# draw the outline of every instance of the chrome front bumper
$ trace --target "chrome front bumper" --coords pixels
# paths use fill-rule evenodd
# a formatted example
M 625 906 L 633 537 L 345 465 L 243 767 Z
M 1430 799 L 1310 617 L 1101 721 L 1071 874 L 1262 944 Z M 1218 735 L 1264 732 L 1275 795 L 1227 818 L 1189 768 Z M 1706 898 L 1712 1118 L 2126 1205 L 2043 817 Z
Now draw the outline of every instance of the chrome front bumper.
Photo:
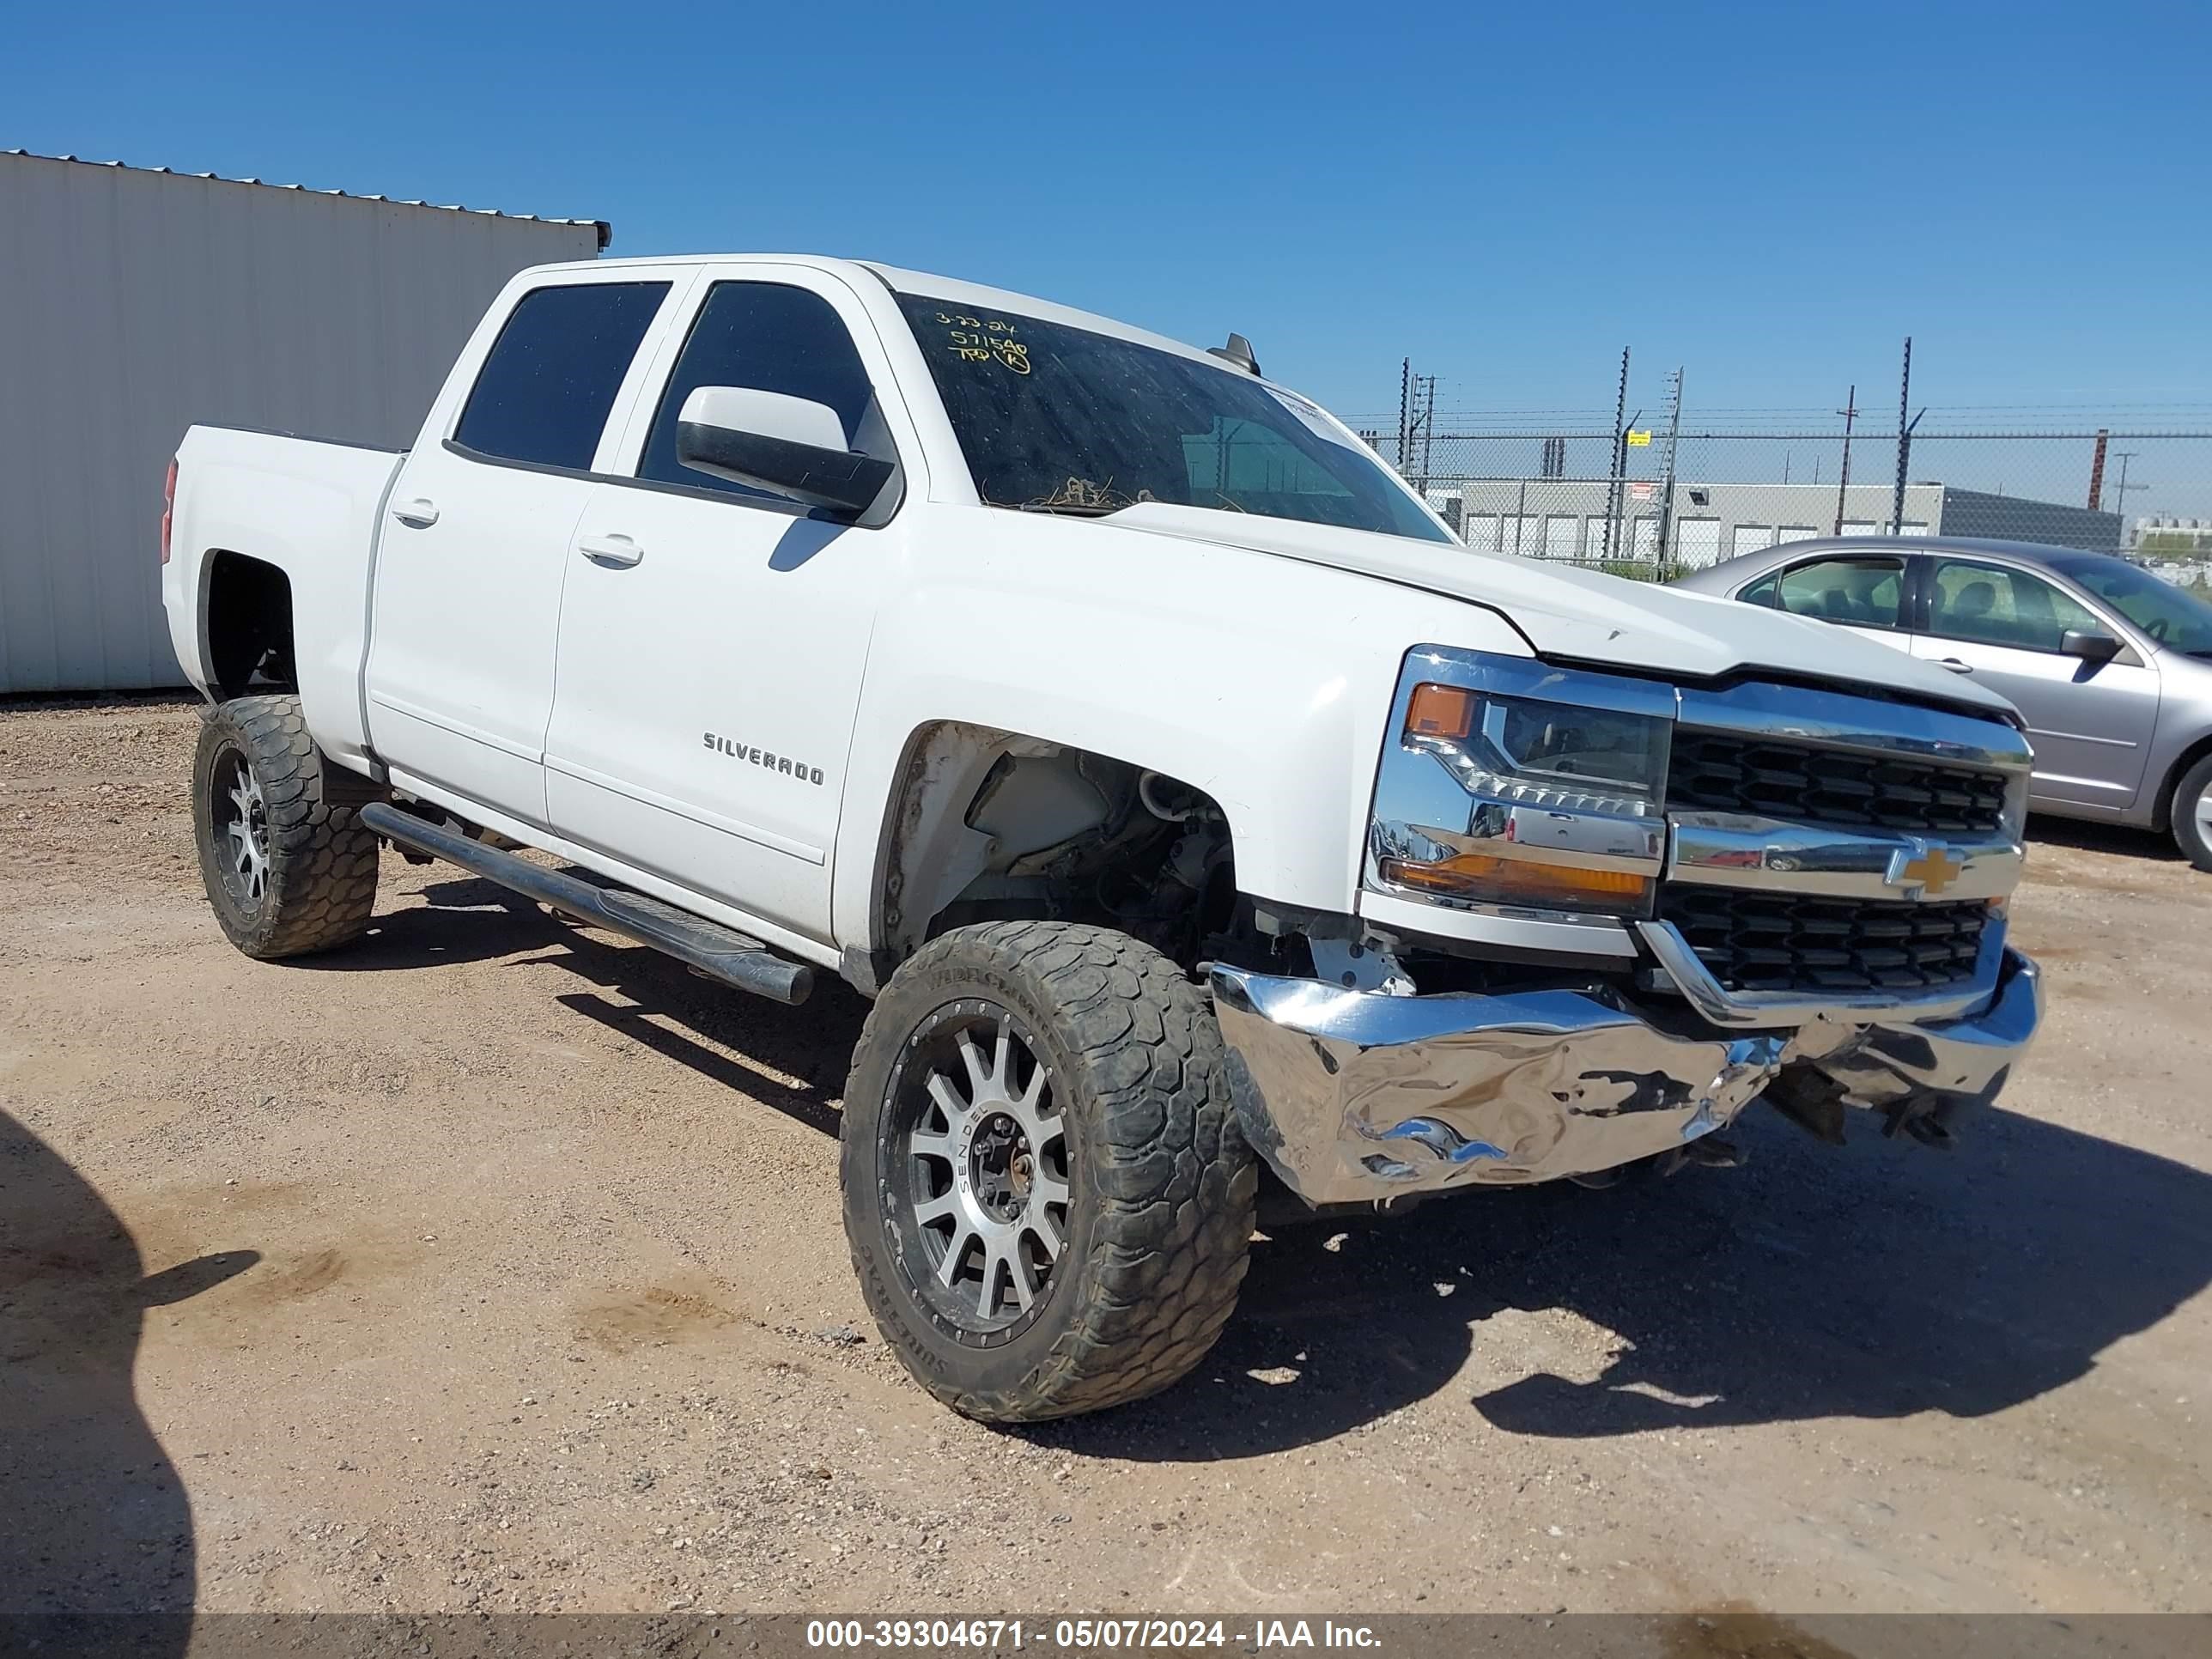
M 1729 1122 L 1789 1066 L 1809 1062 L 1842 1090 L 1846 1104 L 1892 1109 L 1917 1095 L 1943 1101 L 1989 1099 L 2027 1046 L 2040 1017 L 2038 972 L 2032 960 L 2002 945 L 2000 927 L 1974 994 L 1905 1006 L 1788 1004 L 1759 1007 L 1765 1029 L 1747 1030 L 1743 1015 L 1715 1022 L 1729 1004 L 1692 995 L 1663 1026 L 1631 1000 L 1607 991 L 1395 996 L 1216 965 L 1211 972 L 1214 1006 L 1229 1051 L 1235 1102 L 1246 1136 L 1289 1186 L 1311 1204 L 1370 1202 L 1465 1185 L 1522 1184 L 1606 1170 L 1680 1146 Z

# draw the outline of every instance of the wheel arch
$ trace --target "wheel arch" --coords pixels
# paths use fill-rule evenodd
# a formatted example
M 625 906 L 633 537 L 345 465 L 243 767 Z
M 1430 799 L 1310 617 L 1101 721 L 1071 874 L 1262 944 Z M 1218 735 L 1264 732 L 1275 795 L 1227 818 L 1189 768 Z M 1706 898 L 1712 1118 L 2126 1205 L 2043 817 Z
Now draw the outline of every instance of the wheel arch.
M 1086 764 L 1126 770 L 1139 778 L 1139 787 L 1171 809 L 1218 815 L 1227 855 L 1233 864 L 1239 842 L 1235 806 L 1166 767 L 1079 744 L 953 720 L 934 720 L 920 724 L 908 736 L 884 801 L 868 876 L 866 946 L 845 950 L 844 975 L 871 995 L 903 961 L 934 937 L 945 912 L 990 867 L 994 837 L 970 823 L 970 815 L 1009 765 L 1054 769 L 1063 780 L 1071 766 L 1079 777 Z M 1048 781 L 1029 810 L 1042 826 L 1073 804 L 1050 797 L 1067 792 Z
M 201 561 L 199 607 L 202 659 L 209 678 L 209 691 L 219 701 L 245 696 L 257 671 L 264 676 L 264 691 L 297 691 L 297 674 L 292 587 L 289 574 L 276 564 L 226 548 L 214 548 Z
M 2181 781 L 2194 767 L 2212 755 L 2212 732 L 2206 732 L 2185 746 L 2172 761 L 2158 782 L 2153 805 L 2152 827 L 2160 833 L 2171 833 L 2174 801 Z
M 2179 784 L 2191 769 L 2212 754 L 2212 732 L 2206 732 L 2183 748 L 2172 763 L 2159 782 L 2154 805 L 2153 828 L 2162 833 L 2170 832 L 2172 823 L 2172 808 Z

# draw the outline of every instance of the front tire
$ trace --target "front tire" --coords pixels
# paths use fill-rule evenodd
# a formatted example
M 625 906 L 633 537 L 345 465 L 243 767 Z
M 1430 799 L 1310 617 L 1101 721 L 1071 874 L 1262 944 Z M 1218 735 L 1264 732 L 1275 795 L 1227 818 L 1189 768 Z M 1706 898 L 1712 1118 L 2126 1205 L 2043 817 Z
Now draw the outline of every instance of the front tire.
M 2180 850 L 2198 870 L 2212 872 L 2212 756 L 2204 757 L 2191 768 L 2178 782 L 2171 806 L 2171 830 Z
M 206 713 L 198 739 L 193 780 L 193 820 L 199 861 L 210 905 L 227 938 L 248 957 L 270 960 L 329 949 L 353 941 L 368 929 L 373 913 L 379 860 L 375 836 L 359 824 L 354 806 L 328 805 L 324 797 L 323 760 L 306 726 L 296 696 L 249 696 L 219 704 Z
M 933 1396 L 985 1422 L 1027 1422 L 1093 1411 L 1145 1396 L 1178 1381 L 1202 1359 L 1232 1311 L 1247 1264 L 1257 1183 L 1256 1164 L 1233 1122 L 1219 1035 L 1206 999 L 1164 957 L 1127 936 L 1093 926 L 1010 921 L 957 930 L 935 939 L 898 969 L 873 1006 L 859 1042 L 845 1097 L 841 1169 L 846 1231 L 866 1300 L 887 1343 Z

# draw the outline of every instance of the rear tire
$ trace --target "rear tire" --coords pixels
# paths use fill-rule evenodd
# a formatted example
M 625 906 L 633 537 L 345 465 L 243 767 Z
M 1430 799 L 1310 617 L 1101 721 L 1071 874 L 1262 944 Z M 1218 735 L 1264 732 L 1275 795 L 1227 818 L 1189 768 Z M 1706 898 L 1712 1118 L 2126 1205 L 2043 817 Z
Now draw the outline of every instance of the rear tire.
M 2176 787 L 2171 809 L 2171 830 L 2180 850 L 2198 870 L 2212 872 L 2212 755 L 2202 758 L 2185 774 Z
M 1164 1389 L 1200 1364 L 1233 1310 L 1249 1257 L 1258 1170 L 1232 1119 L 1219 1034 L 1206 998 L 1166 957 L 1118 932 L 1070 924 L 1006 921 L 957 930 L 935 939 L 900 968 L 873 1006 L 857 1048 L 845 1098 L 841 1170 L 847 1236 L 866 1302 L 889 1346 L 932 1395 L 969 1417 L 993 1422 L 1034 1421 L 1101 1409 Z
M 323 759 L 307 731 L 297 696 L 280 695 L 241 698 L 217 705 L 205 714 L 197 748 L 193 786 L 194 836 L 210 902 L 227 938 L 247 956 L 266 960 L 300 955 L 348 944 L 366 932 L 373 915 L 378 867 L 376 837 L 359 824 L 354 805 L 331 805 L 324 799 Z

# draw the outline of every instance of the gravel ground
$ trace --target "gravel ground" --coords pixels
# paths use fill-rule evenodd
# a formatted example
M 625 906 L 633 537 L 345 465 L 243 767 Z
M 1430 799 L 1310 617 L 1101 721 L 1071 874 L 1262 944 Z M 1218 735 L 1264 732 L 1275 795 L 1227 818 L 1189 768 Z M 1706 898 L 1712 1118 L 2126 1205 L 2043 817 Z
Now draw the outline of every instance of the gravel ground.
M 1198 1375 L 1152 1402 L 1022 1434 L 976 1427 L 931 1404 L 875 1340 L 847 1264 L 834 1181 L 838 1096 L 863 1006 L 833 983 L 796 1012 L 720 992 L 648 951 L 559 922 L 453 870 L 386 861 L 375 934 L 344 954 L 289 966 L 252 963 L 224 945 L 199 894 L 185 801 L 195 709 L 148 702 L 0 708 L 0 1580 L 15 1603 L 249 1610 L 1454 1611 L 2212 1609 L 2212 885 L 2146 837 L 2039 830 L 2015 933 L 2049 970 L 2046 1036 L 2004 1103 L 1948 1157 L 1859 1131 L 1832 1152 L 1762 1109 L 1742 1128 L 1750 1167 L 1588 1194 L 1571 1188 L 1474 1196 L 1377 1227 L 1295 1229 L 1259 1242 L 1239 1317 Z

